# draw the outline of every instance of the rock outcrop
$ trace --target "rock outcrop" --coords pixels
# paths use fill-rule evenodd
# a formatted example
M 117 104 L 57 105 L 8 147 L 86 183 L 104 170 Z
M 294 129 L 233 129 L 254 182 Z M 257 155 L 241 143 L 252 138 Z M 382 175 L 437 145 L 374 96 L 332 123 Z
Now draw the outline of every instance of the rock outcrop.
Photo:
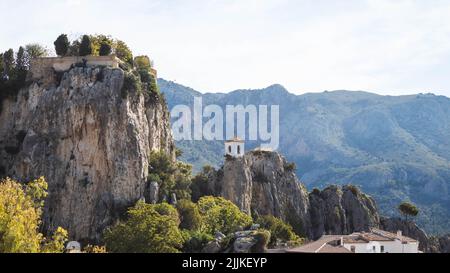
M 374 201 L 356 188 L 348 186 L 342 188 L 335 186 L 329 187 L 322 191 L 316 190 L 309 194 L 304 185 L 300 183 L 295 173 L 295 168 L 284 159 L 278 152 L 253 151 L 240 158 L 227 157 L 223 167 L 219 171 L 209 174 L 210 180 L 209 190 L 214 194 L 222 196 L 232 201 L 243 210 L 255 216 L 262 215 L 273 215 L 291 224 L 297 232 L 312 239 L 316 239 L 324 234 L 344 234 L 367 230 L 371 227 L 378 227 L 379 217 Z
M 252 214 L 253 216 L 270 214 L 280 218 L 292 224 L 299 233 L 309 234 L 310 225 L 308 195 L 306 188 L 299 182 L 293 170 L 290 170 L 286 161 L 280 154 L 269 152 L 259 152 L 255 151 L 246 154 L 243 158 L 232 158 L 228 157 L 225 161 L 223 168 L 223 175 L 218 178 L 216 189 L 220 190 L 217 194 L 237 204 L 242 210 Z
M 400 229 L 404 235 L 415 239 L 419 241 L 419 249 L 424 252 L 431 253 L 450 253 L 450 235 L 446 235 L 441 237 L 435 237 L 427 235 L 424 230 L 418 227 L 414 222 L 408 221 L 403 220 L 399 218 L 389 218 L 381 217 L 381 226 L 385 231 L 395 232 Z
M 156 94 L 152 97 L 124 87 L 124 70 L 101 67 L 76 67 L 60 75 L 60 80 L 48 86 L 36 81 L 19 92 L 16 101 L 8 100 L 3 101 L 3 109 L 0 115 L 0 173 L 24 181 L 44 175 L 49 186 L 49 192 L 44 211 L 44 226 L 46 230 L 51 230 L 58 226 L 68 229 L 71 239 L 79 240 L 85 239 L 94 240 L 99 239 L 104 228 L 114 222 L 125 209 L 144 196 L 148 172 L 149 153 L 153 150 L 160 149 L 172 155 L 174 150 L 170 129 L 168 112 L 165 104 Z
M 311 237 L 316 240 L 325 234 L 349 234 L 353 232 L 366 231 L 373 227 L 378 227 L 379 223 L 379 215 L 374 201 L 354 186 L 346 186 L 342 187 L 334 186 L 330 186 L 321 191 L 313 190 L 309 195 L 311 219 Z

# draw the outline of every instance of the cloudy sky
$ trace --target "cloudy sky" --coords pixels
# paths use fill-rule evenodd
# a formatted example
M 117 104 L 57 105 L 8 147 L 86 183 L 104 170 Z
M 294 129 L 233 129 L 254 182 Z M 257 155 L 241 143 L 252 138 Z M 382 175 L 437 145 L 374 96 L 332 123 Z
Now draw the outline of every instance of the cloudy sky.
M 392 95 L 430 92 L 450 96 L 450 1 L 445 0 L 232 0 L 94 1 L 90 0 L 40 1 L 0 1 L 2 9 L 0 36 L 0 51 L 31 42 L 40 42 L 53 49 L 52 43 L 60 33 L 65 33 L 74 38 L 84 33 L 93 34 L 97 33 L 108 34 L 126 41 L 136 54 L 148 54 L 154 61 L 160 77 L 186 85 L 203 92 L 224 92 L 244 88 L 262 88 L 274 83 L 280 83 L 293 93 L 317 92 L 340 89 L 363 90 Z

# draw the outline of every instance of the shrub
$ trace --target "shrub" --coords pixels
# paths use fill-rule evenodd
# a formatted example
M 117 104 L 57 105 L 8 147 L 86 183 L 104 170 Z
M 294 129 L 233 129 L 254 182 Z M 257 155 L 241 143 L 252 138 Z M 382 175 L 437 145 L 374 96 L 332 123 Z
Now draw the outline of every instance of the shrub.
M 276 246 L 278 240 L 279 241 L 286 242 L 297 241 L 301 238 L 294 232 L 292 226 L 273 216 L 269 215 L 267 216 L 263 216 L 258 218 L 256 222 L 262 227 L 260 228 L 267 229 L 271 235 L 270 239 L 269 246 L 272 247 Z
M 216 197 L 209 196 L 203 197 L 198 201 L 198 206 L 203 219 L 201 230 L 210 234 L 214 234 L 219 231 L 225 234 L 228 234 L 249 226 L 252 224 L 252 220 L 250 216 L 243 212 L 234 204 L 232 202 L 221 197 Z
M 121 97 L 125 99 L 130 91 L 139 92 L 141 91 L 141 84 L 140 80 L 135 74 L 131 73 L 125 73 L 124 78 L 123 85 L 121 91 Z
M 360 192 L 359 188 L 357 186 L 353 185 L 347 185 L 347 187 L 355 196 L 359 194 Z
M 189 230 L 196 231 L 200 229 L 202 224 L 202 218 L 200 214 L 199 210 L 196 204 L 189 200 L 184 199 L 180 200 L 179 200 L 176 206 L 177 209 L 180 217 L 180 228 Z
M 188 253 L 197 253 L 201 252 L 208 242 L 214 240 L 214 237 L 210 234 L 204 232 L 187 230 L 183 230 L 182 232 L 184 240 L 183 251 L 183 252 Z
M 152 63 L 149 57 L 145 55 L 141 55 L 143 56 L 137 56 L 134 58 L 134 62 L 137 68 L 137 69 L 141 70 L 142 69 L 148 71 L 152 67 Z
M 65 56 L 68 52 L 68 51 L 70 44 L 68 38 L 66 34 L 62 34 L 55 40 L 54 44 L 56 53 L 58 56 Z
M 104 237 L 108 251 L 112 252 L 127 253 L 173 253 L 180 252 L 184 242 L 182 235 L 178 227 L 179 223 L 178 214 L 175 208 L 165 203 L 153 205 L 139 201 L 136 205 L 128 210 L 128 217 L 126 221 L 122 222 L 106 231 Z
M 257 241 L 257 243 L 256 244 L 252 246 L 251 251 L 253 253 L 265 253 L 267 249 L 268 244 L 270 241 L 271 235 L 270 231 L 263 229 L 259 229 L 254 236 Z
M 284 169 L 289 172 L 295 172 L 296 170 L 296 164 L 293 162 L 289 163 L 287 163 L 284 165 Z

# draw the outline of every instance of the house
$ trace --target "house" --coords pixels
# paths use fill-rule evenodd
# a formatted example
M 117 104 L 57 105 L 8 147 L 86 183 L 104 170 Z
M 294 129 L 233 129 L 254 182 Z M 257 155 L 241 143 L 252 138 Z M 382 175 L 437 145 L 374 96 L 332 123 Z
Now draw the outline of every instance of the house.
M 419 253 L 419 242 L 416 240 L 402 235 L 402 231 L 398 231 L 396 234 L 378 229 L 373 228 L 370 232 L 362 232 L 354 233 L 350 235 L 343 237 L 343 246 L 353 252 L 358 253 Z
M 318 240 L 299 247 L 287 250 L 288 253 L 419 253 L 419 242 L 416 240 L 402 235 L 402 232 L 392 233 L 378 229 L 373 228 L 368 232 L 358 232 L 348 235 L 325 235 Z
M 243 157 L 245 153 L 244 148 L 244 141 L 238 138 L 239 137 L 234 137 L 234 138 L 225 142 L 225 154 L 226 156 L 239 157 Z

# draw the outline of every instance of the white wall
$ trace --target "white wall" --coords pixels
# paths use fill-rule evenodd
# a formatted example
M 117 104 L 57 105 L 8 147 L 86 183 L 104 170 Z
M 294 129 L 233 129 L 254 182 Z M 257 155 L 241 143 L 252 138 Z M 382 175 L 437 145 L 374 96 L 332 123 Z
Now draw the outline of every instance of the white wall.
M 245 152 L 244 147 L 244 143 L 236 142 L 229 142 L 225 143 L 225 153 L 226 155 L 230 155 L 236 157 L 241 157 L 243 156 Z M 231 153 L 230 151 L 231 148 Z
M 418 253 L 418 244 L 417 242 L 405 244 L 398 240 L 393 241 L 379 242 L 370 242 L 366 244 L 344 244 L 344 247 L 350 250 L 353 245 L 355 248 L 355 253 L 381 253 L 381 246 L 384 246 L 384 253 Z

